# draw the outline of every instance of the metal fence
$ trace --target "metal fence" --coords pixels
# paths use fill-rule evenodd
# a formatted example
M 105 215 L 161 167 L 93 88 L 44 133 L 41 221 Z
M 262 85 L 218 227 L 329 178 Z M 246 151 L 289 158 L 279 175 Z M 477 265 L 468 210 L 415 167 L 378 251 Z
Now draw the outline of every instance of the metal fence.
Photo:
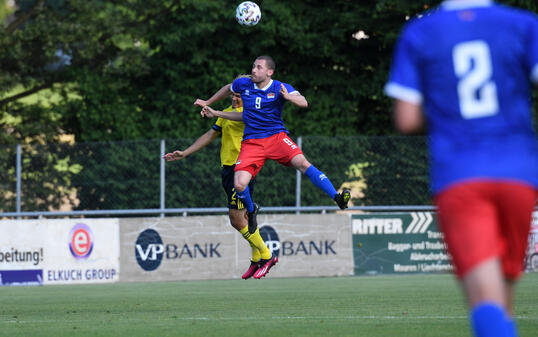
M 220 161 L 219 156 L 220 140 L 216 140 L 206 148 L 181 161 L 166 162 L 161 158 L 164 153 L 188 147 L 195 139 L 156 140 L 63 144 L 1 146 L 0 151 L 1 178 L 0 183 L 0 216 L 7 217 L 50 216 L 107 216 L 153 214 L 226 213 L 226 196 L 221 186 Z M 352 191 L 351 209 L 391 211 L 400 210 L 432 210 L 428 186 L 426 137 L 330 137 L 308 136 L 295 139 L 309 161 L 326 174 L 338 190 L 345 187 Z M 269 160 L 257 177 L 253 195 L 256 202 L 260 203 L 265 211 L 284 211 L 297 212 L 338 210 L 332 200 L 298 172 Z

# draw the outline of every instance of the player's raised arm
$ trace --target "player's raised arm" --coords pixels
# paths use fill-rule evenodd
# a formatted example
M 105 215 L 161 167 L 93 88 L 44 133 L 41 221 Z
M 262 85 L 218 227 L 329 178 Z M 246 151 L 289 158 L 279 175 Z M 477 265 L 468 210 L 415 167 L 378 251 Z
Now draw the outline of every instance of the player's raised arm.
M 301 108 L 306 108 L 308 107 L 308 103 L 305 97 L 297 92 L 296 92 L 290 94 L 284 85 L 285 84 L 281 84 L 281 88 L 280 92 L 284 99 L 288 100 L 289 101 L 293 104 Z
M 210 105 L 215 102 L 229 97 L 230 94 L 232 94 L 231 87 L 231 83 L 224 86 L 220 89 L 212 96 L 207 100 L 197 99 L 194 103 L 194 105 L 204 108 L 203 107 Z
M 191 145 L 186 149 L 184 151 L 178 150 L 166 154 L 162 157 L 168 161 L 173 161 L 180 160 L 185 158 L 191 154 L 196 152 L 200 150 L 209 144 L 218 136 L 219 132 L 213 129 L 209 129 L 208 131 L 201 136 Z
M 219 117 L 230 120 L 235 121 L 241 121 L 243 120 L 242 116 L 243 116 L 242 112 L 236 111 L 238 110 L 227 111 L 223 111 L 215 110 L 208 106 L 204 106 L 201 112 L 201 115 L 208 118 Z

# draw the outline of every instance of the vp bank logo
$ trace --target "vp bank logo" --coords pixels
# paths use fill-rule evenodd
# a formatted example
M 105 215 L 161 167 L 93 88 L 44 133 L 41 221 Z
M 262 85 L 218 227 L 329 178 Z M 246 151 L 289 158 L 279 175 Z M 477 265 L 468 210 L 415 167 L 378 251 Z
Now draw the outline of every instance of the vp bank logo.
M 88 258 L 92 251 L 94 243 L 93 236 L 91 229 L 86 224 L 80 223 L 74 226 L 71 230 L 69 236 L 69 248 L 71 253 L 75 258 L 80 259 L 84 259 Z
M 152 271 L 158 268 L 163 258 L 164 248 L 163 242 L 158 232 L 152 229 L 146 229 L 145 231 L 141 232 L 135 244 L 135 254 L 137 262 L 141 268 L 147 271 Z
M 269 226 L 264 226 L 259 229 L 261 236 L 272 253 L 279 257 L 306 256 L 338 255 L 337 254 L 336 240 L 332 238 L 319 239 L 315 240 L 305 240 L 304 234 L 294 239 L 292 236 L 291 240 L 281 240 L 273 227 Z
M 271 252 L 271 254 L 275 254 L 278 258 L 280 252 L 281 244 L 277 233 L 274 228 L 273 228 L 269 226 L 262 226 L 264 227 L 260 227 L 259 231 L 261 236 L 265 242 L 267 246 Z

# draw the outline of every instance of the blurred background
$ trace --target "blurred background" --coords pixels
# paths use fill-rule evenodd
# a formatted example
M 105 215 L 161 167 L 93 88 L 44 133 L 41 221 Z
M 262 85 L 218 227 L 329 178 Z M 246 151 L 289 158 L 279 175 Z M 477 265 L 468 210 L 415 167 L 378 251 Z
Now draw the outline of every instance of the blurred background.
M 224 207 L 226 199 L 220 185 L 219 140 L 204 150 L 180 162 L 167 163 L 162 171 L 161 153 L 185 148 L 211 127 L 215 120 L 202 119 L 193 103 L 196 98 L 206 99 L 238 74 L 249 73 L 254 59 L 260 55 L 271 55 L 276 62 L 275 79 L 291 84 L 307 98 L 310 107 L 303 111 L 289 104 L 284 107 L 283 119 L 293 138 L 300 141 L 307 158 L 328 175 L 337 188 L 352 188 L 354 205 L 429 205 L 426 141 L 424 136 L 404 137 L 396 135 L 391 122 L 390 101 L 383 93 L 395 40 L 406 21 L 440 3 L 436 1 L 317 1 L 311 0 L 291 1 L 257 0 L 262 12 L 261 22 L 255 27 L 240 26 L 235 20 L 235 8 L 240 1 L 186 0 L 120 0 L 116 1 L 50 0 L 0 0 L 0 120 L 0 212 L 177 208 L 202 207 Z M 308 182 L 298 181 L 294 170 L 269 162 L 257 179 L 255 198 L 264 206 L 296 206 L 311 206 L 333 204 Z M 535 0 L 501 2 L 538 12 L 538 5 Z M 215 108 L 226 108 L 230 102 L 222 101 Z

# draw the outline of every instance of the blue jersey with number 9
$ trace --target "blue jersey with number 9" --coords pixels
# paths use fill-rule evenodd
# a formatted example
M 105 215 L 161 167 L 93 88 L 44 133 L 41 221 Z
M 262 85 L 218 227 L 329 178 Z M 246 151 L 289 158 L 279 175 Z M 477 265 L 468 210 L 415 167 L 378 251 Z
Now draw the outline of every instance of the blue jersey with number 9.
M 538 187 L 538 151 L 537 140 L 532 125 L 530 80 L 538 83 L 538 20 L 535 14 L 486 1 L 445 1 L 440 7 L 408 23 L 402 33 L 395 50 L 389 81 L 385 87 L 385 92 L 391 97 L 424 106 L 428 130 L 431 164 L 432 191 L 436 194 L 453 183 L 473 179 L 516 180 Z
M 289 93 L 298 93 L 291 85 L 274 80 L 270 80 L 266 87 L 260 89 L 254 84 L 250 78 L 238 78 L 232 84 L 231 88 L 232 92 L 241 94 L 243 105 L 243 121 L 245 125 L 243 140 L 248 139 L 255 139 L 266 138 L 272 135 L 282 132 L 290 133 L 285 127 L 282 120 L 282 107 L 286 101 L 280 93 L 282 83 L 286 88 Z

